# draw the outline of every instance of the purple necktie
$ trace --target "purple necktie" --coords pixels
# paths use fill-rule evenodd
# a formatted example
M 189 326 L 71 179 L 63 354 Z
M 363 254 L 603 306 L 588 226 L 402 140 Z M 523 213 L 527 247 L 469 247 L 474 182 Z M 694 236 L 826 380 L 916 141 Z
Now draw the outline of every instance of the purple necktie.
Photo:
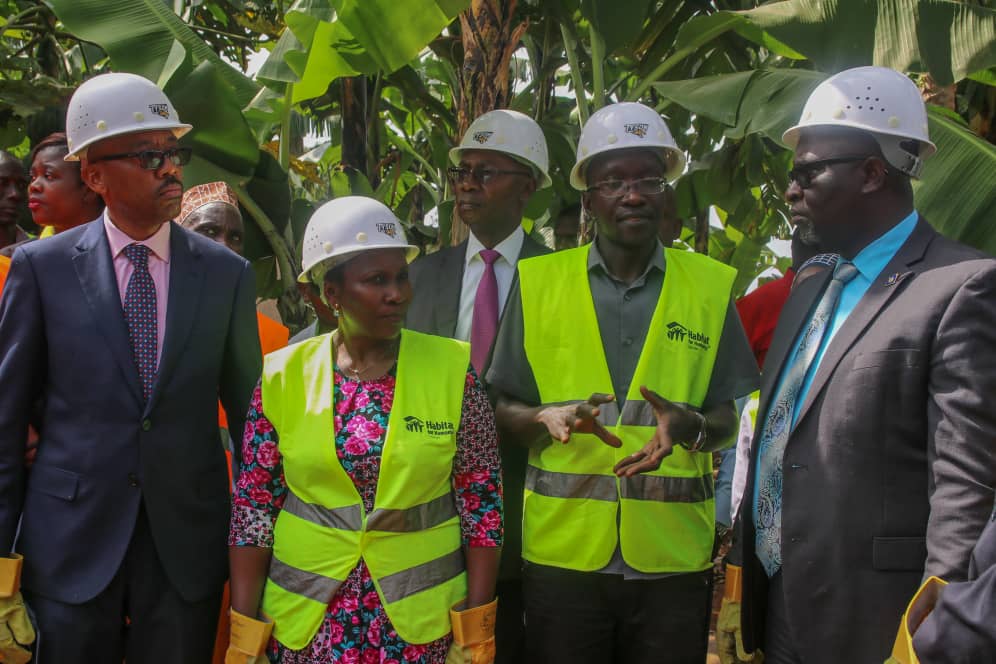
M 479 283 L 476 294 L 472 321 L 470 342 L 471 346 L 471 363 L 480 377 L 483 369 L 496 334 L 498 323 L 498 287 L 493 263 L 502 256 L 498 251 L 491 249 L 482 249 L 479 254 L 484 263 L 484 272 Z
M 132 263 L 134 269 L 126 287 L 123 309 L 127 323 L 135 360 L 141 382 L 144 400 L 148 401 L 155 381 L 157 369 L 157 301 L 155 287 L 148 265 L 150 250 L 146 245 L 132 244 L 121 250 Z

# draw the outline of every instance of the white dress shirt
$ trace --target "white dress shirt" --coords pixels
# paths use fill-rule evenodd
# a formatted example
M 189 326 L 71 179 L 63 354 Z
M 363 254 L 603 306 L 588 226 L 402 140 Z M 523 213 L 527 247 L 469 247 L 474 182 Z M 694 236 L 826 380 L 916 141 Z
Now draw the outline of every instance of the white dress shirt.
M 478 253 L 486 247 L 470 232 L 464 258 L 465 264 L 455 336 L 458 340 L 469 341 L 470 337 L 476 293 L 485 268 L 484 262 Z M 519 255 L 525 238 L 524 232 L 519 225 L 511 234 L 493 248 L 502 255 L 494 262 L 494 269 L 498 286 L 499 317 L 504 308 L 514 276 Z

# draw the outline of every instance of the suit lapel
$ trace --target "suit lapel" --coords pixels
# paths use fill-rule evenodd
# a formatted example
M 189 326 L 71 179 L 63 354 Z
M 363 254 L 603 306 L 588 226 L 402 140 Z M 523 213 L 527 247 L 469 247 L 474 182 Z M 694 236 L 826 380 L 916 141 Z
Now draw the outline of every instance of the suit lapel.
M 159 369 L 147 410 L 151 410 L 157 400 L 159 394 L 169 378 L 183 352 L 197 312 L 203 280 L 203 267 L 200 253 L 190 245 L 188 233 L 171 221 L 172 226 L 170 234 L 170 269 L 166 326 Z
M 434 314 L 435 322 L 435 328 L 439 330 L 441 335 L 452 338 L 455 334 L 458 318 L 460 304 L 462 283 L 464 273 L 467 242 L 466 240 L 455 247 L 446 250 L 442 258 L 442 264 L 437 274 L 437 291 L 440 295 L 433 300 L 437 303 Z
M 798 426 L 840 362 L 866 329 L 895 295 L 903 289 L 914 272 L 909 268 L 922 258 L 929 243 L 936 233 L 921 217 L 912 234 L 873 282 L 829 344 L 817 370 L 797 419 Z
M 794 287 L 780 314 L 762 372 L 761 397 L 758 410 L 757 427 L 762 426 L 772 395 L 795 347 L 796 341 L 803 327 L 808 323 L 814 309 L 832 276 L 832 269 L 827 269 L 816 275 L 810 277 Z
M 103 216 L 94 223 L 90 224 L 76 247 L 77 253 L 73 258 L 73 264 L 83 292 L 95 320 L 123 374 L 128 385 L 140 405 L 143 400 L 140 382 L 125 318 L 109 245 L 104 229 Z

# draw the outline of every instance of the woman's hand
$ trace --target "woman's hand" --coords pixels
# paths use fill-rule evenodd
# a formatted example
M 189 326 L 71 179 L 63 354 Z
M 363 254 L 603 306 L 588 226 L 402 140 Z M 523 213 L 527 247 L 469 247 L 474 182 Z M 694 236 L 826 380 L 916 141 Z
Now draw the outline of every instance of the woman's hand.
M 616 448 L 621 447 L 622 443 L 618 437 L 606 429 L 597 419 L 600 412 L 600 406 L 614 401 L 614 395 L 594 393 L 586 401 L 569 403 L 564 405 L 545 407 L 536 414 L 535 421 L 544 425 L 552 438 L 566 444 L 573 432 L 592 434 L 599 438 L 605 444 Z

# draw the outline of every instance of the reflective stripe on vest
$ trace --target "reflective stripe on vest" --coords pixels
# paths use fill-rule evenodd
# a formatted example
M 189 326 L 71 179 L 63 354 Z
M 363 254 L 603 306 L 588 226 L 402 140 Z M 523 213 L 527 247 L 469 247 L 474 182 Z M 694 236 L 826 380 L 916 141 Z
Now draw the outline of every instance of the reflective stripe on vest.
M 277 431 L 288 495 L 274 527 L 274 551 L 261 609 L 274 620 L 274 637 L 289 649 L 302 649 L 312 640 L 338 587 L 362 558 L 367 566 L 389 619 L 401 638 L 413 644 L 427 643 L 446 635 L 450 628 L 448 609 L 466 596 L 466 578 L 461 546 L 460 523 L 450 484 L 470 349 L 461 342 L 404 331 L 400 345 L 395 392 L 383 449 L 374 509 L 367 514 L 357 489 L 337 458 L 330 425 L 334 417 L 331 335 L 322 335 L 266 356 L 262 383 L 263 411 Z
M 598 500 L 614 502 L 621 498 L 662 502 L 700 502 L 715 497 L 711 473 L 701 477 L 668 477 L 647 475 L 619 478 L 618 491 L 615 478 L 603 475 L 586 475 L 546 471 L 531 465 L 526 470 L 525 488 L 531 492 L 550 497 Z
M 666 268 L 663 286 L 623 408 L 614 402 L 600 406 L 599 421 L 622 439 L 622 448 L 612 449 L 591 434 L 573 434 L 568 445 L 554 444 L 531 450 L 525 490 L 523 525 L 523 557 L 531 562 L 585 571 L 595 571 L 607 565 L 618 542 L 627 565 L 646 573 L 698 571 L 710 568 L 714 531 L 714 509 L 711 454 L 692 454 L 677 446 L 657 471 L 619 480 L 611 470 L 619 460 L 641 449 L 655 432 L 656 416 L 638 390 L 643 384 L 674 403 L 698 410 L 706 396 L 730 301 L 735 271 L 702 255 L 665 249 Z M 587 266 L 589 246 L 519 262 L 526 354 L 544 404 L 586 400 L 592 393 L 613 393 L 589 283 Z

